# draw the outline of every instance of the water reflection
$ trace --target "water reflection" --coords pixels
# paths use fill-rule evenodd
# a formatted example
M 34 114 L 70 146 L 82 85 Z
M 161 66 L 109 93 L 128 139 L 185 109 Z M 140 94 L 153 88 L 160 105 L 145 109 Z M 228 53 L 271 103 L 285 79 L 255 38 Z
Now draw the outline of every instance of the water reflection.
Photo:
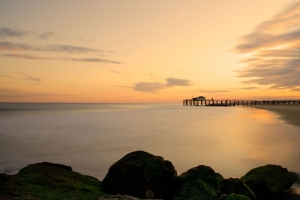
M 300 152 L 297 146 L 300 144 L 299 135 L 299 128 L 289 125 L 278 119 L 276 115 L 264 110 L 245 109 L 241 108 L 233 110 L 224 109 L 215 114 L 210 114 L 215 112 L 214 108 L 202 111 L 205 117 L 196 118 L 189 118 L 185 123 L 185 137 L 179 139 L 180 141 L 174 141 L 174 143 L 182 143 L 177 147 L 184 156 L 178 155 L 172 160 L 176 165 L 179 172 L 184 171 L 189 167 L 203 164 L 211 166 L 217 171 L 221 173 L 226 177 L 239 177 L 243 175 L 252 168 L 267 164 L 277 164 L 287 167 L 291 170 L 299 172 L 299 158 Z
M 67 110 L 51 112 L 23 112 L 19 114 L 15 110 L 13 115 L 1 115 L 0 126 L 0 157 L 2 161 L 0 168 L 0 172 L 16 172 L 21 168 L 29 164 L 46 161 L 70 165 L 76 171 L 102 179 L 111 165 L 126 154 L 136 150 L 144 150 L 156 155 L 160 155 L 172 162 L 179 174 L 191 168 L 201 164 L 210 166 L 225 177 L 240 177 L 253 168 L 267 164 L 278 164 L 300 174 L 300 152 L 299 148 L 300 140 L 300 128 L 287 124 L 269 111 L 238 107 L 194 107 L 172 106 L 141 106 L 141 108 L 132 109 L 110 110 L 106 112 L 89 109 L 84 109 L 80 112 L 71 112 Z

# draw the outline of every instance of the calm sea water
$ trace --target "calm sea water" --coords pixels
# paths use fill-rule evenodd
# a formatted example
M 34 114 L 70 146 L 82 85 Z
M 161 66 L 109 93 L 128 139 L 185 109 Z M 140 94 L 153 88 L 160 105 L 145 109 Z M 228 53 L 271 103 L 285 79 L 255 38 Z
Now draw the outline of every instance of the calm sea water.
M 132 151 L 143 150 L 155 155 L 159 155 L 172 162 L 179 174 L 191 168 L 201 164 L 210 166 L 217 172 L 221 173 L 225 178 L 242 176 L 252 168 L 267 164 L 278 164 L 300 174 L 300 128 L 286 123 L 276 115 L 268 111 L 245 107 L 190 107 L 178 105 L 146 104 L 54 104 L 0 103 L 0 173 L 14 174 L 27 165 L 44 161 L 63 164 L 72 166 L 73 170 L 88 175 L 94 176 L 101 180 L 105 177 L 109 167 L 126 154 Z

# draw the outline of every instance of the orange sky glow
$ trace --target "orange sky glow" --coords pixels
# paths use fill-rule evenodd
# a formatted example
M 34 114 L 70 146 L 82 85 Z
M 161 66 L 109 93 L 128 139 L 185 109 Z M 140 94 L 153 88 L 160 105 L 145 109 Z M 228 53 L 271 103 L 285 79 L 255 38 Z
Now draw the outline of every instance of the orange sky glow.
M 182 99 L 200 96 L 219 99 L 300 99 L 300 2 L 291 0 L 262 0 L 258 1 L 238 0 L 219 1 L 189 0 L 185 1 L 131 0 L 116 1 L 92 0 L 84 2 L 79 0 L 49 1 L 30 0 L 26 1 L 4 0 L 0 2 L 0 102 L 73 102 L 156 103 L 182 103 Z

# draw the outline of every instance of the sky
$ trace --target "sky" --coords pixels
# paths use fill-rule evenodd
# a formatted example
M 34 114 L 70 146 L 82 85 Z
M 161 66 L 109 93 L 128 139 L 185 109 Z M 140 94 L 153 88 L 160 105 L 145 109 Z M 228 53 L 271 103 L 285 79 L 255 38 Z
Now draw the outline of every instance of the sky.
M 36 0 L 0 0 L 0 102 L 72 102 L 127 103 L 182 103 L 183 99 L 201 96 L 217 99 L 255 99 L 259 100 L 284 99 L 300 99 L 300 1 L 286 0 L 242 0 L 164 0 L 91 0 L 87 1 L 71 0 L 56 1 Z

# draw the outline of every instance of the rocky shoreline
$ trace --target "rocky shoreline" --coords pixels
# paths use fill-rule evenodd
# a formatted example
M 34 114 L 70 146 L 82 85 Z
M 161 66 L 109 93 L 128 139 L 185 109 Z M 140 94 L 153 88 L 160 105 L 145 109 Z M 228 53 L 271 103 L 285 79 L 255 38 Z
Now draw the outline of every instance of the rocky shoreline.
M 215 172 L 210 166 L 200 165 L 190 169 L 178 176 L 175 168 L 171 162 L 159 156 L 155 156 L 149 153 L 142 151 L 136 151 L 128 154 L 112 165 L 102 182 L 95 178 L 83 175 L 73 171 L 71 167 L 59 164 L 55 164 L 46 162 L 29 165 L 21 170 L 15 175 L 0 174 L 0 200 L 17 199 L 31 200 L 44 199 L 62 199 L 77 200 L 81 199 L 118 200 L 159 199 L 182 200 L 190 199 L 195 200 L 269 200 L 300 200 L 300 195 L 293 192 L 290 188 L 293 184 L 300 184 L 299 175 L 280 166 L 276 165 L 267 165 L 258 167 L 251 170 L 240 178 L 234 178 L 224 179 L 222 175 Z

